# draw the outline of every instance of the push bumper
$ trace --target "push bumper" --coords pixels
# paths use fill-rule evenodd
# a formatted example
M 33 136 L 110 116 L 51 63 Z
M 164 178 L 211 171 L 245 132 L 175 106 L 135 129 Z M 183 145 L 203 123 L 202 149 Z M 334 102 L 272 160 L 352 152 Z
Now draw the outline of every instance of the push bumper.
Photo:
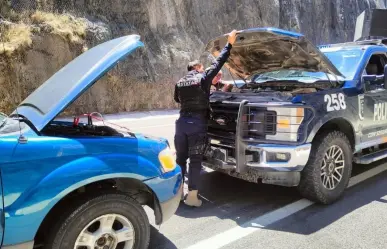
M 239 156 L 238 160 L 243 162 L 243 166 L 239 163 L 240 168 L 236 167 L 238 166 L 237 158 L 228 156 L 227 150 L 217 146 L 212 146 L 207 152 L 206 158 L 204 162 L 205 166 L 211 167 L 211 165 L 224 169 L 234 169 L 240 173 L 246 170 L 246 167 L 250 167 L 262 171 L 300 171 L 304 168 L 308 161 L 311 150 L 311 144 L 306 144 L 298 146 L 291 146 L 268 144 L 262 144 L 258 145 L 247 145 L 245 153 L 243 153 L 243 159 Z
M 300 173 L 307 164 L 311 150 L 311 144 L 305 144 L 297 146 L 292 146 L 272 144 L 258 144 L 256 145 L 247 145 L 243 146 L 243 151 L 236 154 L 236 157 L 230 157 L 227 150 L 218 145 L 211 145 L 207 151 L 203 165 L 211 169 L 223 171 L 228 174 L 248 181 L 257 182 L 261 178 L 263 183 L 285 186 L 298 186 L 300 178 Z
M 301 171 L 307 163 L 308 161 L 311 149 L 311 144 L 303 144 L 305 145 L 295 146 L 271 145 L 259 145 L 257 146 L 253 145 L 247 146 L 246 150 L 253 152 L 257 152 L 259 155 L 257 161 L 247 161 L 246 166 L 264 169 L 282 169 L 285 171 Z
M 314 116 L 314 108 L 310 106 L 302 105 L 303 110 L 302 114 L 298 114 L 299 105 L 295 105 L 291 103 L 282 103 L 273 105 L 254 103 L 250 104 L 248 100 L 243 100 L 238 103 L 233 103 L 239 105 L 235 130 L 233 142 L 230 141 L 225 132 L 217 134 L 209 134 L 209 147 L 206 152 L 204 166 L 214 169 L 224 171 L 231 175 L 250 181 L 256 181 L 260 178 L 265 183 L 287 186 L 295 186 L 299 184 L 301 172 L 307 163 L 311 152 L 311 143 L 306 143 L 307 135 L 307 128 Z M 277 116 L 288 117 L 289 125 L 297 125 L 297 130 L 275 131 L 275 133 L 281 134 L 289 133 L 293 136 L 285 137 L 281 136 L 274 139 L 272 134 L 268 136 L 265 132 L 260 132 L 261 136 L 255 136 L 251 137 L 250 131 L 258 131 L 262 129 L 255 125 L 268 123 L 277 127 L 282 123 L 276 121 Z M 270 121 L 265 121 L 265 112 L 269 107 L 276 112 L 276 116 L 268 119 Z M 308 109 L 307 117 L 304 121 L 305 115 L 304 110 Z M 301 121 L 295 121 L 293 120 L 302 117 Z M 286 111 L 282 108 L 292 109 Z M 259 108 L 252 111 L 251 108 Z M 253 118 L 257 116 L 257 121 Z M 274 130 L 271 127 L 269 131 Z

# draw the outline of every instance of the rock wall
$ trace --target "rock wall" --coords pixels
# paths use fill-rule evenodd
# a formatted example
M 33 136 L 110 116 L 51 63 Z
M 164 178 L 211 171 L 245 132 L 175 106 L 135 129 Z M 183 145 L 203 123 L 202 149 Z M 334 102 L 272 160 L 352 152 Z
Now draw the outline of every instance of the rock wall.
M 0 84 L 5 86 L 5 90 L 18 84 L 23 85 L 25 90 L 20 93 L 21 98 L 34 89 L 54 72 L 82 51 L 82 47 L 91 47 L 105 40 L 132 33 L 140 34 L 145 44 L 146 48 L 124 63 L 110 76 L 114 78 L 115 84 L 108 80 L 103 80 L 91 89 L 84 98 L 76 103 L 76 111 L 82 111 L 87 108 L 93 108 L 103 112 L 129 111 L 139 109 L 175 107 L 172 98 L 173 83 L 185 72 L 187 62 L 200 56 L 206 43 L 212 38 L 235 29 L 242 29 L 263 26 L 272 26 L 303 33 L 316 44 L 351 41 L 354 35 L 354 30 L 357 16 L 366 9 L 379 8 L 386 8 L 387 0 L 222 0 L 216 1 L 196 0 L 31 0 L 1 0 L 0 14 L 4 19 L 16 22 L 38 10 L 53 13 L 68 13 L 85 21 L 87 25 L 83 43 L 74 45 L 50 32 L 32 33 L 32 46 L 12 57 L 14 67 L 5 70 L 1 68 L 4 59 L 0 59 Z M 113 90 L 116 102 L 107 99 Z M 28 75 L 16 81 L 15 75 Z M 145 82 L 156 82 L 159 84 L 145 84 Z M 8 83 L 4 84 L 4 78 Z

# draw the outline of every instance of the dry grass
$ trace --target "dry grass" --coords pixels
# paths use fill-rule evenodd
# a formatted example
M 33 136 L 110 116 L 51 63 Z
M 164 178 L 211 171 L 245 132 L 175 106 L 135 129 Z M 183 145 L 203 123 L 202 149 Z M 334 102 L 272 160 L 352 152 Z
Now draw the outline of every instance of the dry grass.
M 31 93 L 35 88 L 31 79 L 36 80 L 30 75 L 25 75 L 26 67 L 23 60 L 27 49 L 34 48 L 33 39 L 34 36 L 39 36 L 42 31 L 50 33 L 64 38 L 66 43 L 79 43 L 80 46 L 84 45 L 84 38 L 86 34 L 86 24 L 82 19 L 78 19 L 65 14 L 60 15 L 38 11 L 31 15 L 26 12 L 19 13 L 10 21 L 7 20 L 0 23 L 0 87 L 0 110 L 7 113 L 13 111 L 17 104 Z M 39 74 L 33 75 L 38 76 Z
M 63 112 L 60 116 L 68 116 L 95 111 L 105 114 L 123 112 L 141 111 L 163 109 L 170 109 L 178 107 L 173 98 L 174 84 L 168 81 L 162 82 L 141 82 L 130 79 L 125 79 L 116 75 L 110 74 L 100 80 L 90 89 L 86 92 Z M 34 89 L 27 90 L 26 83 L 22 81 L 20 87 L 16 87 L 11 81 L 6 81 L 2 82 L 0 77 L 0 84 L 8 90 L 4 91 L 0 90 L 0 111 L 8 114 L 12 112 L 20 100 L 26 98 Z
M 32 35 L 39 35 L 42 30 L 63 37 L 69 42 L 83 44 L 86 31 L 86 24 L 83 19 L 79 19 L 66 15 L 60 15 L 38 11 L 30 15 L 25 15 L 23 20 L 24 24 L 12 24 L 5 26 L 0 26 L 0 32 L 3 31 L 0 43 L 0 56 L 4 53 L 11 55 L 8 60 L 0 60 L 0 74 L 6 75 L 0 78 L 0 85 L 3 87 L 0 90 L 0 111 L 7 113 L 13 111 L 17 104 L 35 90 L 37 86 L 31 84 L 30 77 L 26 77 L 21 54 L 17 55 L 11 54 L 18 50 L 22 51 L 32 44 Z M 177 106 L 173 99 L 174 84 L 172 80 L 168 80 L 153 82 L 141 82 L 137 79 L 129 78 L 128 73 L 124 74 L 118 70 L 113 70 L 100 80 L 90 89 L 86 92 L 62 114 L 69 115 L 93 111 L 97 111 L 106 114 L 111 113 L 163 109 L 176 108 Z M 32 29 L 31 23 L 41 28 L 39 29 Z
M 105 76 L 86 92 L 63 113 L 64 116 L 95 111 L 97 111 L 105 114 L 112 113 L 150 110 L 163 109 L 169 109 L 178 107 L 173 98 L 174 86 L 171 81 L 155 82 L 140 82 L 137 80 L 111 73 Z
M 21 23 L 17 24 L 11 24 L 6 26 L 8 27 L 4 27 L 4 33 L 0 40 L 0 55 L 2 55 L 11 56 L 14 52 L 22 50 L 28 47 L 32 44 L 31 34 L 31 30 L 29 26 L 25 24 Z
M 47 25 L 51 28 L 50 32 L 59 35 L 73 43 L 83 43 L 86 33 L 86 22 L 82 19 L 73 17 L 69 15 L 63 14 L 57 14 L 39 11 L 38 11 L 31 15 L 31 19 L 34 24 Z
M 83 43 L 86 35 L 86 23 L 83 19 L 77 18 L 64 14 L 57 14 L 39 11 L 38 11 L 27 17 L 25 13 L 19 14 L 20 23 L 15 23 L 1 24 L 0 29 L 0 55 L 10 56 L 15 52 L 24 50 L 32 44 L 32 29 L 30 24 L 31 22 L 45 28 L 52 33 L 60 36 L 72 43 Z

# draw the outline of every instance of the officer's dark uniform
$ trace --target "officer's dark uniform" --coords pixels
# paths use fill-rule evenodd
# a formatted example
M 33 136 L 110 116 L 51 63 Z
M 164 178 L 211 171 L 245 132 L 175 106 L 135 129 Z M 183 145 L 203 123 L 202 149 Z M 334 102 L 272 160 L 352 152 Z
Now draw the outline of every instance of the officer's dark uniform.
M 176 121 L 175 144 L 177 160 L 177 164 L 181 166 L 185 177 L 187 159 L 190 158 L 190 166 L 188 180 L 189 180 L 188 187 L 189 191 L 194 190 L 198 190 L 199 186 L 201 166 L 205 147 L 207 140 L 207 120 L 209 113 L 209 98 L 212 81 L 229 57 L 232 44 L 227 44 L 223 49 L 218 57 L 208 70 L 202 73 L 195 70 L 189 71 L 187 75 L 179 80 L 175 86 L 174 100 L 181 104 L 180 118 Z

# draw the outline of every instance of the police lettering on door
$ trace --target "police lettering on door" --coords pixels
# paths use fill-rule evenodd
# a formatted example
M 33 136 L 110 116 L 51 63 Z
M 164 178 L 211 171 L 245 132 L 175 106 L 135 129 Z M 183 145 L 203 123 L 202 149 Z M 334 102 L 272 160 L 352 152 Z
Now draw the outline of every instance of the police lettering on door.
M 374 106 L 374 121 L 382 121 L 387 119 L 387 102 L 382 102 L 384 103 L 375 103 Z

